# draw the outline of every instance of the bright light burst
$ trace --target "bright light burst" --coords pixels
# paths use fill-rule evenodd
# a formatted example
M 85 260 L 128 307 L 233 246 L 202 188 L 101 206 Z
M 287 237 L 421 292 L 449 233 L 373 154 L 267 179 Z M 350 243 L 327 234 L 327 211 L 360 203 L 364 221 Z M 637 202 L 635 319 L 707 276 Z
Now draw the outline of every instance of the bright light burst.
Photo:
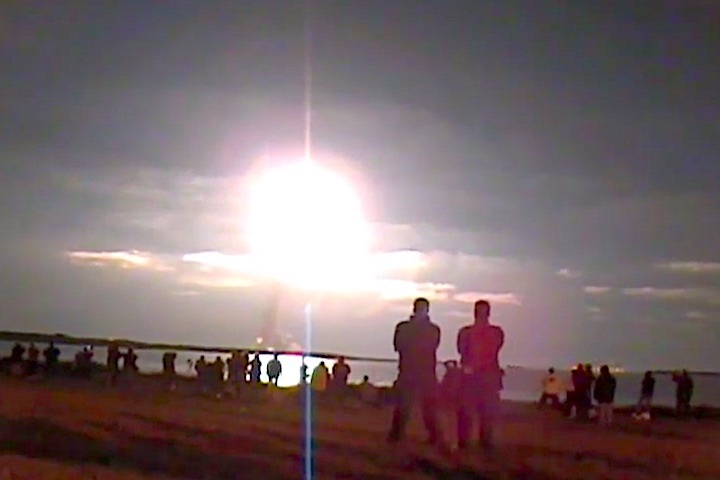
M 350 291 L 363 289 L 372 276 L 370 257 L 370 230 L 365 218 L 361 202 L 352 186 L 345 178 L 311 161 L 302 161 L 270 170 L 259 176 L 251 185 L 246 231 L 250 253 L 269 276 L 298 287 L 316 290 Z

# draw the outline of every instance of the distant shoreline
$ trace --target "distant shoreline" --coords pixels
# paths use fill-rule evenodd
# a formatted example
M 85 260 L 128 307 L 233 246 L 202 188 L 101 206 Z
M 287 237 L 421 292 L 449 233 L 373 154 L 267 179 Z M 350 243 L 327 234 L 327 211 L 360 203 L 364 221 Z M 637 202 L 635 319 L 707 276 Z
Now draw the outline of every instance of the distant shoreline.
M 244 351 L 257 352 L 263 354 L 273 354 L 316 357 L 326 359 L 335 359 L 342 356 L 349 361 L 384 363 L 397 363 L 397 358 L 367 357 L 327 352 L 304 351 L 264 350 L 253 347 L 237 347 L 163 343 L 111 338 L 74 336 L 58 333 L 50 334 L 38 332 L 0 331 L 0 341 L 13 342 L 54 343 L 58 345 L 66 345 L 104 347 L 115 344 L 123 348 L 132 348 L 137 350 L 179 351 L 188 352 L 208 352 L 229 354 L 235 351 Z M 704 376 L 720 377 L 720 372 L 708 371 L 690 371 L 691 375 Z M 506 369 L 519 369 L 532 371 L 543 370 L 545 368 L 513 365 L 506 365 Z M 673 374 L 675 370 L 663 369 L 652 370 L 655 374 L 667 375 Z M 619 374 L 643 373 L 640 371 L 629 370 Z

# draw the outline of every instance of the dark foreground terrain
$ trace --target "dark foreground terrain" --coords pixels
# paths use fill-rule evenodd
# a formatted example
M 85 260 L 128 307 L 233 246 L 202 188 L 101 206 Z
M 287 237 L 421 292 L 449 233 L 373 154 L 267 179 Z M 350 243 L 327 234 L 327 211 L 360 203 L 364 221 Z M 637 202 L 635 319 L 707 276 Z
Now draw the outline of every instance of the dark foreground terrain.
M 265 480 L 303 478 L 305 461 L 303 409 L 297 399 L 286 394 L 270 397 L 218 400 L 144 390 L 118 391 L 77 381 L 52 382 L 0 379 L 0 479 L 260 479 Z M 580 425 L 528 405 L 506 404 L 498 437 L 498 451 L 492 454 L 469 453 L 447 458 L 421 445 L 422 433 L 416 429 L 409 445 L 390 449 L 382 442 L 390 410 L 317 403 L 313 417 L 313 478 L 324 479 L 617 479 L 720 479 L 720 462 L 716 462 L 720 443 L 720 424 L 715 419 L 680 421 L 665 417 L 643 425 L 621 415 L 616 426 L 607 430 L 594 425 Z

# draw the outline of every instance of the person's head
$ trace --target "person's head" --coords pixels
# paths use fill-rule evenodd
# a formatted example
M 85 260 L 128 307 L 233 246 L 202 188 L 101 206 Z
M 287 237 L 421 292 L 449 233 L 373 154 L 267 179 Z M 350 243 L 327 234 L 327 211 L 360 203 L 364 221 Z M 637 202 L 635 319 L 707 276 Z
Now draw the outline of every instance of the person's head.
M 414 300 L 413 305 L 413 317 L 427 317 L 429 313 L 430 304 L 428 299 L 421 297 Z
M 474 315 L 475 323 L 488 323 L 491 311 L 490 303 L 486 300 L 478 300 L 474 306 Z
M 342 365 L 343 364 L 345 363 L 345 357 L 343 356 L 339 356 L 341 357 L 338 357 L 337 363 Z
M 552 367 L 551 366 L 548 370 L 549 374 L 553 374 L 555 373 L 555 369 Z
M 584 365 L 586 366 L 584 367 L 587 372 L 592 372 L 593 370 L 592 364 L 588 363 Z
M 576 370 L 581 371 L 585 370 L 584 369 L 583 364 L 579 363 L 578 363 L 576 367 Z
M 279 353 L 274 353 L 273 356 L 274 359 L 277 360 L 278 360 L 279 355 L 277 354 Z
M 365 383 L 369 383 L 369 377 L 368 375 L 364 375 L 363 378 L 363 382 Z
M 652 371 L 646 371 L 645 374 L 645 378 L 648 378 L 652 377 Z
M 610 370 L 608 366 L 607 365 L 603 365 L 600 369 L 600 373 L 603 375 L 608 375 L 610 374 Z

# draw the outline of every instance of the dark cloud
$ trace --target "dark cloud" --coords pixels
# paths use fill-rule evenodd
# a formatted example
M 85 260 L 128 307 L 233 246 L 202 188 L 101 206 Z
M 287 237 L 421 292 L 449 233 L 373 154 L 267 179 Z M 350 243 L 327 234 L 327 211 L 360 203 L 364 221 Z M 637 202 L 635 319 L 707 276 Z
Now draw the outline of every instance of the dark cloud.
M 720 10 L 716 2 L 635 2 L 558 5 L 548 2 L 460 2 L 437 4 L 407 1 L 342 3 L 317 0 L 311 10 L 315 149 L 354 175 L 380 239 L 379 250 L 417 249 L 435 260 L 412 281 L 453 284 L 455 293 L 515 294 L 522 304 L 497 310 L 509 333 L 508 358 L 531 363 L 573 361 L 589 343 L 591 356 L 646 365 L 665 357 L 704 367 L 718 360 L 707 348 L 713 332 L 717 276 L 720 198 L 720 105 L 716 91 L 720 80 L 720 47 L 715 30 Z M 61 255 L 66 251 L 135 251 L 175 257 L 202 251 L 242 253 L 243 178 L 260 156 L 298 152 L 303 138 L 303 14 L 301 6 L 275 5 L 262 1 L 202 3 L 178 0 L 171 11 L 155 3 L 132 0 L 113 5 L 57 1 L 17 2 L 0 6 L 0 103 L 0 261 L 1 306 L 9 313 L 2 327 L 79 331 L 91 325 L 102 335 L 146 325 L 147 337 L 220 339 L 237 324 L 232 319 L 240 305 L 253 317 L 263 300 L 239 300 L 230 292 L 194 295 L 196 286 L 181 285 L 161 272 L 82 268 Z M 390 347 L 366 327 L 382 330 L 400 307 L 382 303 L 349 305 L 327 299 L 319 312 L 318 342 L 330 349 L 361 348 L 375 354 L 387 354 Z M 436 307 L 453 329 L 465 304 L 451 300 Z M 303 309 L 299 298 L 284 311 L 290 318 Z M 218 330 L 196 328 L 196 317 L 204 317 Z M 238 326 L 238 338 L 254 337 L 255 329 Z M 544 325 L 537 335 L 527 335 L 528 322 Z M 302 335 L 302 324 L 291 322 L 294 336 Z M 582 290 L 591 287 L 611 287 L 608 292 Z M 353 320 L 333 324 L 334 314 Z

